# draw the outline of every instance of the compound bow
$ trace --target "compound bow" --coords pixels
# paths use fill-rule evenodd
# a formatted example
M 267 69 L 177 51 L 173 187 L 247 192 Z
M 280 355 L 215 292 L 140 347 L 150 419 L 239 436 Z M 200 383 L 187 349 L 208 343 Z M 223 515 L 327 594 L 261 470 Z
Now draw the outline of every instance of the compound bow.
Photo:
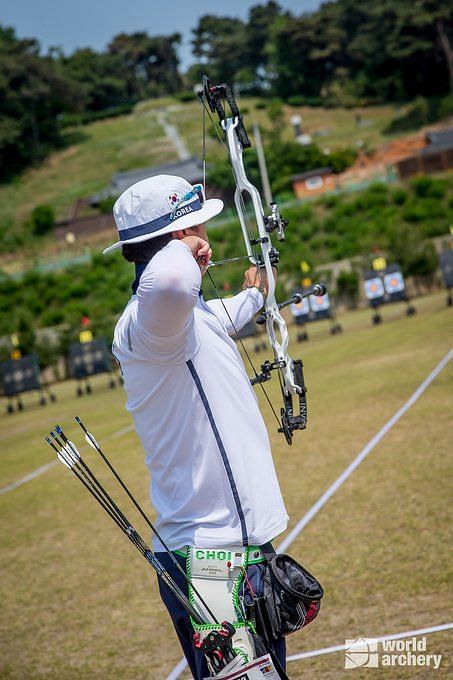
M 260 384 L 267 400 L 279 424 L 278 432 L 283 433 L 288 444 L 292 444 L 293 431 L 305 429 L 307 422 L 307 404 L 302 359 L 293 360 L 288 353 L 289 336 L 286 323 L 279 310 L 312 294 L 319 295 L 325 294 L 326 290 L 322 284 L 317 284 L 304 293 L 296 294 L 282 303 L 278 304 L 275 297 L 276 283 L 273 268 L 279 261 L 279 253 L 273 245 L 271 239 L 271 233 L 275 232 L 279 241 L 285 241 L 285 229 L 288 223 L 281 215 L 276 203 L 270 203 L 271 215 L 265 215 L 259 191 L 247 178 L 243 162 L 243 150 L 251 146 L 240 112 L 230 87 L 226 84 L 212 85 L 205 75 L 203 81 L 203 88 L 198 94 L 204 108 L 213 122 L 210 112 L 217 113 L 224 138 L 220 137 L 226 145 L 235 181 L 235 203 L 241 226 L 249 261 L 267 272 L 268 290 L 264 305 L 264 310 L 256 323 L 266 324 L 267 331 L 274 354 L 274 361 L 265 361 L 261 366 L 261 373 L 257 372 L 243 344 L 242 346 L 254 372 L 251 384 Z M 279 418 L 262 384 L 270 379 L 272 371 L 277 371 L 283 398 L 283 403 Z M 257 235 L 255 236 L 250 228 L 243 195 L 247 195 L 251 200 L 255 217 Z M 205 138 L 202 147 L 205 149 Z M 210 278 L 215 288 L 215 282 Z

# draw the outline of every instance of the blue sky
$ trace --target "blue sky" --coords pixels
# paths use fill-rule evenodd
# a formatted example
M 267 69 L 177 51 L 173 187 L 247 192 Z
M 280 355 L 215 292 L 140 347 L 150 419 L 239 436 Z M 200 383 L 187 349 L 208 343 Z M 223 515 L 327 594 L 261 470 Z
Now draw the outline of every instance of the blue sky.
M 60 46 L 66 54 L 78 48 L 85 47 L 102 50 L 117 33 L 124 32 L 145 31 L 152 35 L 167 34 L 179 31 L 184 37 L 180 52 L 183 68 L 187 67 L 192 61 L 190 50 L 191 29 L 195 27 L 199 17 L 207 13 L 219 15 L 246 18 L 250 7 L 259 4 L 264 4 L 264 0 L 232 0 L 222 3 L 211 0 L 14 0 L 10 2 L 4 2 L 0 14 L 0 24 L 14 27 L 19 37 L 37 37 L 45 52 L 49 46 Z M 280 0 L 280 5 L 298 15 L 315 9 L 321 4 L 320 0 Z

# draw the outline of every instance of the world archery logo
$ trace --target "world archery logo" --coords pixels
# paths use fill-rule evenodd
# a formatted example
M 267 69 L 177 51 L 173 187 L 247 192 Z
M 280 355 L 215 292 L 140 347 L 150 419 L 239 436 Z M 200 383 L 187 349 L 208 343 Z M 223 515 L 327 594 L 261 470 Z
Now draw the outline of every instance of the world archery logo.
M 378 643 L 376 639 L 362 638 L 356 639 L 345 639 L 345 669 L 350 669 L 360 667 L 379 667 L 378 647 Z

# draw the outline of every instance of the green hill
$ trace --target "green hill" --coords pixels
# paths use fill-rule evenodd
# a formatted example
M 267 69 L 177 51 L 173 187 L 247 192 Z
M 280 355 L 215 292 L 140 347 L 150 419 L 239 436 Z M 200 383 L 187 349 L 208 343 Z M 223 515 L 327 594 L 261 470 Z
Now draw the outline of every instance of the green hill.
M 29 170 L 9 184 L 0 185 L 0 199 L 2 206 L 0 221 L 0 253 L 19 249 L 31 239 L 25 225 L 36 205 L 49 204 L 55 211 L 57 219 L 64 218 L 77 198 L 84 198 L 106 186 L 114 173 L 140 167 L 156 165 L 177 160 L 176 150 L 158 121 L 158 110 L 165 107 L 168 120 L 176 126 L 192 154 L 201 156 L 201 110 L 197 101 L 181 103 L 169 98 L 147 100 L 137 105 L 132 114 L 104 120 L 68 130 L 65 137 L 66 147 L 52 154 L 41 166 Z M 283 137 L 289 140 L 294 136 L 290 119 L 295 114 L 301 115 L 303 131 L 313 135 L 313 141 L 323 148 L 335 149 L 360 143 L 366 149 L 371 149 L 390 138 L 384 131 L 395 117 L 404 113 L 409 106 L 384 105 L 363 108 L 333 109 L 283 106 L 285 124 Z M 264 133 L 272 127 L 275 102 L 243 97 L 240 102 L 248 128 L 255 122 L 261 123 Z M 208 160 L 212 161 L 225 155 L 213 132 L 208 130 Z M 51 238 L 45 248 L 53 251 Z

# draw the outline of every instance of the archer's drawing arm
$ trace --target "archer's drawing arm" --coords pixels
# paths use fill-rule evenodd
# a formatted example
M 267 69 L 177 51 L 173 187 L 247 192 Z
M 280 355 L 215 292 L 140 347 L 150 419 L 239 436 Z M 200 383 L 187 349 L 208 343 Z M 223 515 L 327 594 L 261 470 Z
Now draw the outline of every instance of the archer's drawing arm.
M 263 305 L 263 296 L 257 288 L 253 287 L 242 291 L 233 297 L 211 300 L 207 303 L 217 317 L 221 320 L 230 336 L 239 330 L 259 312 Z
M 137 292 L 138 305 L 137 314 L 137 320 L 142 329 L 155 336 L 164 337 L 173 336 L 183 329 L 197 304 L 201 283 L 201 274 L 200 269 L 189 247 L 184 242 L 173 240 L 153 257 L 141 277 Z

